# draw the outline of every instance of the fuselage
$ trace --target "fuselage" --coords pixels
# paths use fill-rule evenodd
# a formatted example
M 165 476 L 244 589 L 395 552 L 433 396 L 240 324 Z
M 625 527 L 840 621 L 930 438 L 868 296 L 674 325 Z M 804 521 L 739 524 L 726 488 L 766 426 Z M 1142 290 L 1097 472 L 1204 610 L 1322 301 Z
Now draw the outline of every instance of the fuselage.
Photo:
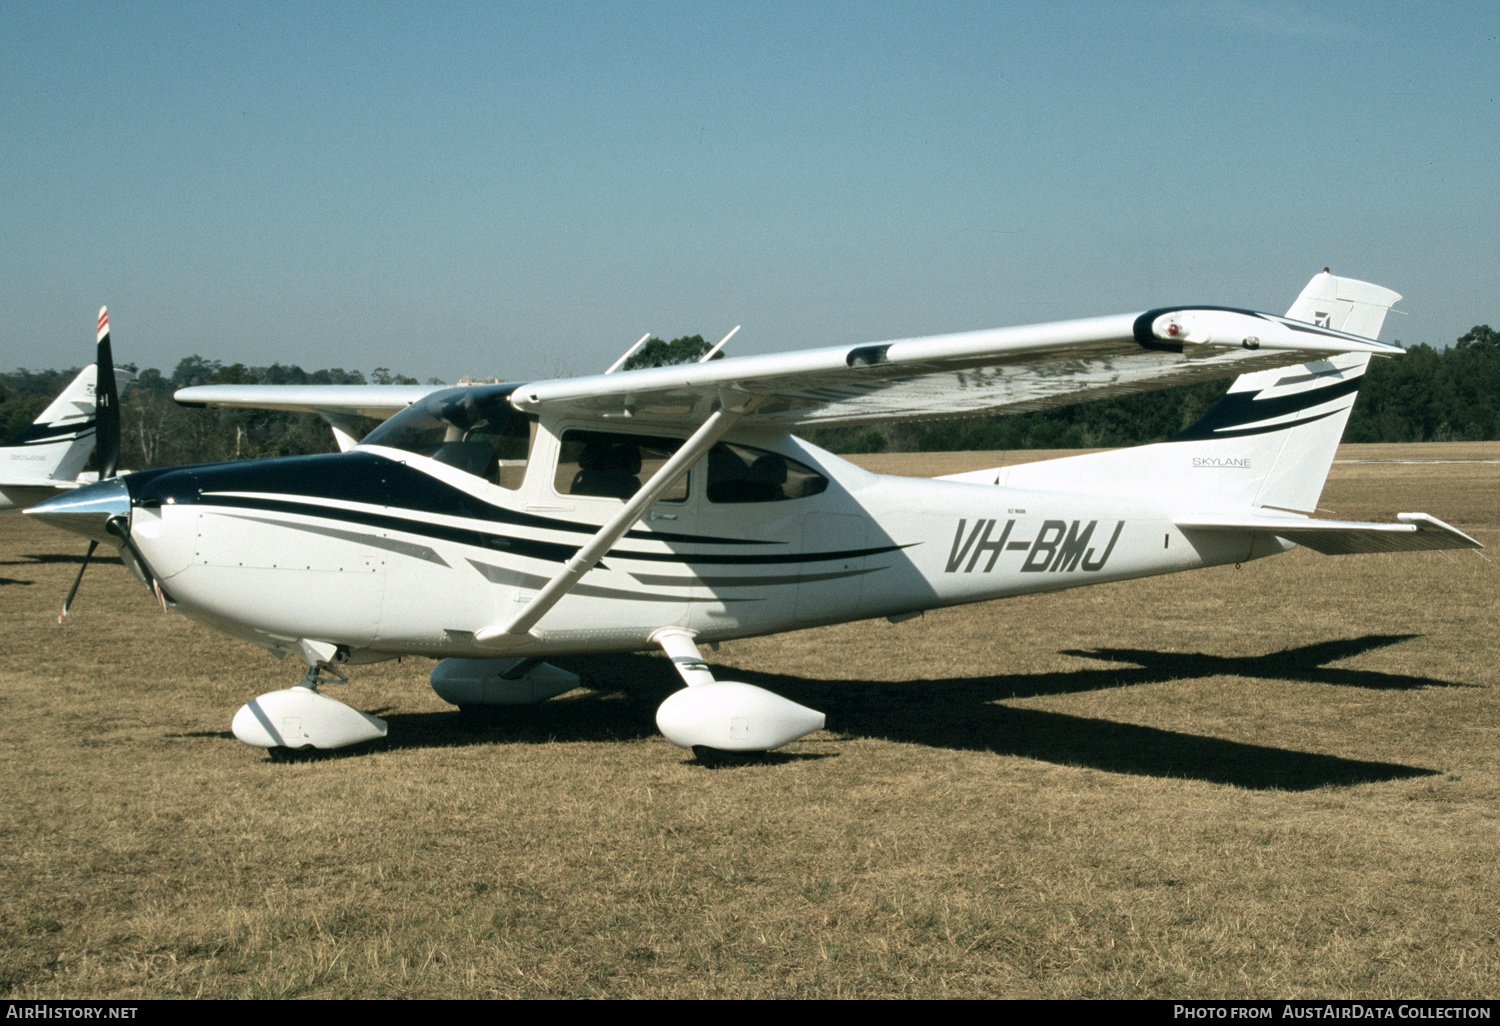
M 401 654 L 478 657 L 514 652 L 538 655 L 644 648 L 663 626 L 681 626 L 708 642 L 1239 561 L 1284 550 L 1246 535 L 1187 536 L 1173 527 L 1171 512 L 1149 502 L 872 474 L 787 434 L 732 437 L 692 468 L 527 635 L 480 645 L 474 633 L 513 618 L 611 516 L 650 470 L 652 455 L 671 446 L 671 429 L 631 424 L 614 436 L 597 426 L 533 422 L 518 459 L 470 460 L 450 442 L 428 454 L 376 443 L 337 454 L 179 468 L 128 475 L 132 538 L 165 592 L 181 611 L 227 632 L 290 652 L 302 638 L 342 647 L 353 662 Z

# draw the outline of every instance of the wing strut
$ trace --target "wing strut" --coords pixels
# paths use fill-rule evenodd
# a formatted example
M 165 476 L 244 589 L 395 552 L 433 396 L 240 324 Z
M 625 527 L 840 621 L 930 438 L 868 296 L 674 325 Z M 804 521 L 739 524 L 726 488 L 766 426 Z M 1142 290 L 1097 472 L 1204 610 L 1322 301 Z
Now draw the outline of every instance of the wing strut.
M 317 410 L 318 414 L 330 427 L 341 452 L 346 452 L 358 444 L 355 416 L 344 412 L 329 410 Z
M 506 624 L 483 628 L 475 633 L 475 640 L 483 644 L 527 635 L 531 629 L 599 560 L 637 520 L 703 456 L 749 409 L 752 396 L 737 397 L 741 405 L 736 409 L 724 403 L 725 396 L 721 392 L 721 404 L 670 459 L 629 499 L 621 510 L 598 531 L 532 599 L 523 611 Z
M 697 362 L 702 363 L 706 363 L 713 359 L 723 348 L 728 341 L 740 330 L 741 325 L 736 325 L 729 333 L 714 346 L 702 357 Z

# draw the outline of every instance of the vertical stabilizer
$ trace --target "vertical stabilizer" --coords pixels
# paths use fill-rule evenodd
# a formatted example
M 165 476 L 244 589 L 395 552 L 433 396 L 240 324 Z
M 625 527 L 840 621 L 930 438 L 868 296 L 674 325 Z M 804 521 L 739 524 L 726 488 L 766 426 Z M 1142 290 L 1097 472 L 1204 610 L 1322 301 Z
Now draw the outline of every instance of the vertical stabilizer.
M 1237 498 L 1252 505 L 1310 512 L 1314 511 L 1370 359 L 1367 354 L 1348 354 L 1297 366 L 1240 376 L 1219 403 L 1202 419 L 1162 445 L 1192 447 L 1195 467 L 1236 466 L 1232 461 L 1242 458 L 1252 473 L 1243 474 Z
M 1372 339 L 1378 338 L 1387 312 L 1401 297 L 1398 293 L 1372 283 L 1335 276 L 1326 269 L 1322 273 L 1315 275 L 1286 314 L 1288 318 L 1315 324 Z
M 8 482 L 62 480 L 72 480 L 81 471 L 94 444 L 96 366 L 90 365 L 82 369 L 69 385 L 43 412 L 29 428 L 0 446 L 0 478 Z
M 1310 512 L 1314 511 L 1371 356 L 1353 353 L 1239 376 L 1221 400 L 1203 418 L 1166 442 L 961 475 L 955 479 L 979 481 L 994 473 L 993 484 L 1015 488 L 1125 496 L 1168 502 L 1184 510 L 1227 510 L 1262 507 Z M 1371 284 L 1324 273 L 1314 276 L 1286 316 L 1374 339 L 1390 306 L 1400 297 L 1396 292 Z
M 95 445 L 97 425 L 97 402 L 96 395 L 97 365 L 91 364 L 82 369 L 73 380 L 27 429 L 0 445 L 0 483 L 21 485 L 32 483 L 72 482 L 81 473 Z M 134 374 L 116 368 L 115 377 L 119 387 L 133 379 Z

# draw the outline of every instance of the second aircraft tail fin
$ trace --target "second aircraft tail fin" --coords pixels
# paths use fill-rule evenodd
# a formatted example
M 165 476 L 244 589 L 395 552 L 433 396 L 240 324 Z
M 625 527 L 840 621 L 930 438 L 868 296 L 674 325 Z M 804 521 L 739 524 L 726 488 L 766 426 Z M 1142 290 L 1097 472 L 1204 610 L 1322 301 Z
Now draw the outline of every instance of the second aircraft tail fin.
M 95 445 L 97 430 L 97 363 L 82 368 L 72 381 L 43 411 L 27 429 L 0 445 L 0 483 L 19 485 L 75 480 L 82 471 Z M 116 368 L 114 372 L 119 388 L 134 378 L 134 374 Z M 107 343 L 108 333 L 106 314 L 100 310 L 99 340 Z M 108 359 L 107 344 L 99 350 Z

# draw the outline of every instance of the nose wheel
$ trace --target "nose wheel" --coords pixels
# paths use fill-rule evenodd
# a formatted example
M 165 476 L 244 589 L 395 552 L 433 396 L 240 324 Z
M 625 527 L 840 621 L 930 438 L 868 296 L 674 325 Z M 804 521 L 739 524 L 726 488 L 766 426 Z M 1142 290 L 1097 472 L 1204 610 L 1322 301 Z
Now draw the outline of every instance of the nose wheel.
M 334 667 L 319 662 L 309 666 L 307 675 L 294 687 L 260 695 L 241 707 L 234 716 L 231 727 L 235 737 L 247 745 L 268 749 L 335 749 L 383 737 L 387 734 L 387 721 L 355 709 L 318 691 L 320 684 L 346 683 L 348 678 Z

